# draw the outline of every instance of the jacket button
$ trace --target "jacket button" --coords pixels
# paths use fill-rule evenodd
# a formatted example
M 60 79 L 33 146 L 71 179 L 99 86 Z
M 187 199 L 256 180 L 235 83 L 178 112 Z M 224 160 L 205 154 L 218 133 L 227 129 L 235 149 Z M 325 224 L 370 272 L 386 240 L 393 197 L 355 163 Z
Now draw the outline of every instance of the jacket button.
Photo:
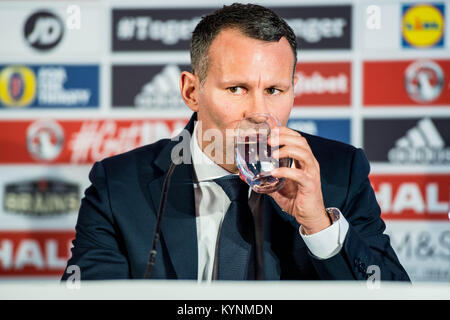
M 366 273 L 366 265 L 362 262 L 360 262 L 358 266 L 359 269 L 361 273 Z

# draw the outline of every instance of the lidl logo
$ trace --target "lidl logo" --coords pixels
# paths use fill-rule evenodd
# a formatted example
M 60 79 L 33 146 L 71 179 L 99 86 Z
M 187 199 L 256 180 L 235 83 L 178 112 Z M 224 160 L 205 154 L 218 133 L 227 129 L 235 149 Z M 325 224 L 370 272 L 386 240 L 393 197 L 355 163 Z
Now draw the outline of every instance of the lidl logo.
M 9 66 L 0 71 L 0 100 L 5 105 L 11 107 L 23 107 L 29 105 L 34 100 L 36 93 L 36 76 L 32 69 L 24 66 Z
M 444 4 L 411 4 L 409 5 L 403 5 L 402 10 L 402 46 L 406 48 L 421 48 L 442 47 L 444 46 L 445 14 L 445 9 Z

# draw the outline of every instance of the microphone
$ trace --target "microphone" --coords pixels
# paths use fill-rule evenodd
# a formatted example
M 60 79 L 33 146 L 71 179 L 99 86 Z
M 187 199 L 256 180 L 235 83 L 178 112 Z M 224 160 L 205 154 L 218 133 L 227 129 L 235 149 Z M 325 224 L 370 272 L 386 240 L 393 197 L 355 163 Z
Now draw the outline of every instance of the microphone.
M 154 266 L 157 252 L 156 248 L 159 242 L 160 238 L 160 231 L 161 227 L 162 217 L 164 213 L 168 191 L 170 184 L 170 180 L 173 172 L 176 166 L 183 161 L 172 161 L 172 162 L 167 173 L 163 183 L 161 196 L 160 200 L 160 204 L 158 209 L 156 222 L 155 233 L 152 243 L 152 248 L 150 252 L 149 258 L 144 276 L 144 279 L 150 279 Z M 181 152 L 180 159 L 182 156 L 182 148 L 180 154 Z
M 157 253 L 157 249 L 156 249 L 160 239 L 160 232 L 162 219 L 165 209 L 167 198 L 168 191 L 170 186 L 171 177 L 173 173 L 176 166 L 182 162 L 181 158 L 183 157 L 183 151 L 182 148 L 179 155 L 181 157 L 175 161 L 172 158 L 172 162 L 169 168 L 163 183 L 159 206 L 157 214 L 155 232 L 152 243 L 152 247 L 150 252 L 149 257 L 144 276 L 144 279 L 150 279 L 153 271 L 156 257 Z M 254 235 L 260 239 L 255 239 L 256 249 L 255 255 L 256 261 L 256 280 L 264 280 L 263 261 L 262 239 L 257 236 L 258 232 Z

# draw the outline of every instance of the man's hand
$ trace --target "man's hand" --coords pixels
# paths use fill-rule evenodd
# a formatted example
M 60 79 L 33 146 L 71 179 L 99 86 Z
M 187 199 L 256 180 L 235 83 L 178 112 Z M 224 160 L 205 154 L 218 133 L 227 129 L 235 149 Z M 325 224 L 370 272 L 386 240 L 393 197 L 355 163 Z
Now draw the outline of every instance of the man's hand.
M 273 148 L 278 145 L 282 146 L 271 155 L 275 158 L 284 158 L 289 157 L 293 159 L 293 164 L 290 168 L 284 167 L 275 169 L 271 172 L 274 177 L 281 178 L 286 178 L 286 183 L 284 187 L 276 192 L 269 194 L 285 212 L 293 216 L 302 227 L 305 233 L 308 235 L 321 231 L 331 225 L 331 223 L 326 212 L 321 189 L 320 172 L 319 164 L 315 158 L 305 138 L 297 132 L 285 127 L 277 127 L 274 131 L 269 143 Z

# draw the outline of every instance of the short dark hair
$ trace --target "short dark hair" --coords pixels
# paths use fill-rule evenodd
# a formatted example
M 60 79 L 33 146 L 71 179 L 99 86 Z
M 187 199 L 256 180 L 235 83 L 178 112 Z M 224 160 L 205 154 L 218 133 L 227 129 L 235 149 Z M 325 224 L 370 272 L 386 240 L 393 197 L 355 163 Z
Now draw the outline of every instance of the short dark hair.
M 192 36 L 190 49 L 191 63 L 191 68 L 194 74 L 198 75 L 201 82 L 206 78 L 208 67 L 208 53 L 210 45 L 216 37 L 222 30 L 230 28 L 236 29 L 251 38 L 265 41 L 278 42 L 282 37 L 286 38 L 290 45 L 294 55 L 294 64 L 293 77 L 295 73 L 297 58 L 297 43 L 295 34 L 289 25 L 273 11 L 260 5 L 235 3 L 217 10 L 213 13 L 203 17 L 194 30 Z

